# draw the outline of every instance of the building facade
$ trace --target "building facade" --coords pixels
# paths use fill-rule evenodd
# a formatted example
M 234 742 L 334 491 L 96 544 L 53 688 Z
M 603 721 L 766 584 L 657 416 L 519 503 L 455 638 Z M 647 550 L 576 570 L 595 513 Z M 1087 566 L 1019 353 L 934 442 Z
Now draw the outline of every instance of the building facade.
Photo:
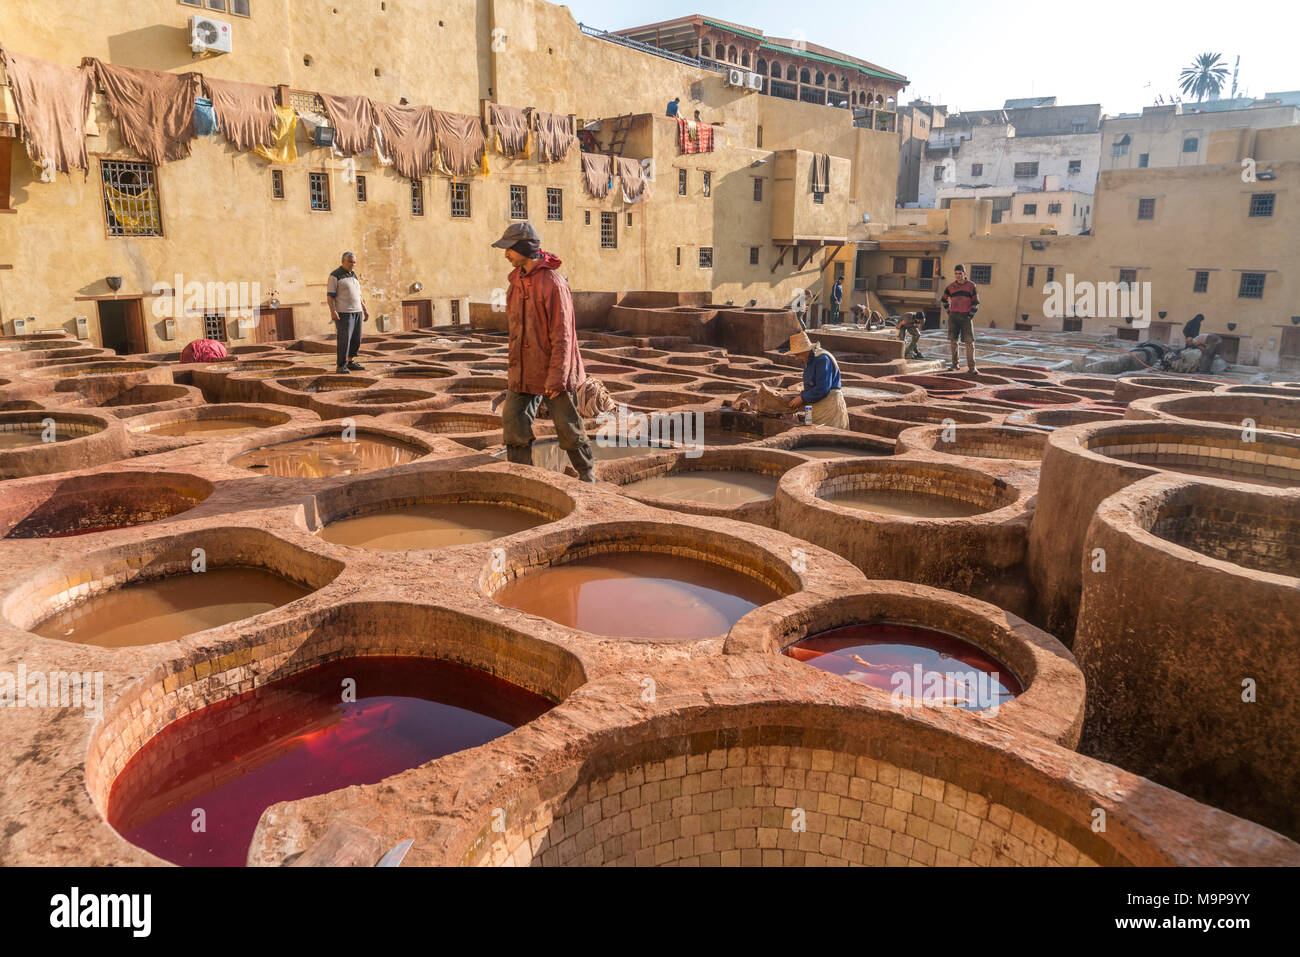
M 1208 161 L 1208 149 L 1211 133 L 1230 129 L 1255 130 L 1280 127 L 1300 123 L 1300 106 L 1268 98 L 1262 101 L 1248 100 L 1222 101 L 1199 104 L 1178 103 L 1145 107 L 1140 114 L 1124 114 L 1105 118 L 1102 125 L 1102 170 L 1204 165 Z

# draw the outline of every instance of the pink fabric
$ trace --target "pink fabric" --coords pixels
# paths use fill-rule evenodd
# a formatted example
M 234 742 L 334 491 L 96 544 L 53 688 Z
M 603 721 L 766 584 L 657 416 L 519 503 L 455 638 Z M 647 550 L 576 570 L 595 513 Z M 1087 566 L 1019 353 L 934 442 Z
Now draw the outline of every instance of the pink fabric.
M 543 251 L 541 261 L 529 273 L 518 267 L 510 274 L 507 307 L 509 335 L 508 371 L 508 387 L 511 391 L 536 395 L 549 395 L 575 392 L 587 377 L 579 351 L 571 292 L 567 282 L 556 270 L 563 263 L 556 257 Z
M 180 356 L 180 363 L 206 363 L 228 358 L 228 354 L 225 345 L 219 341 L 207 339 L 201 339 L 190 342 L 183 350 Z

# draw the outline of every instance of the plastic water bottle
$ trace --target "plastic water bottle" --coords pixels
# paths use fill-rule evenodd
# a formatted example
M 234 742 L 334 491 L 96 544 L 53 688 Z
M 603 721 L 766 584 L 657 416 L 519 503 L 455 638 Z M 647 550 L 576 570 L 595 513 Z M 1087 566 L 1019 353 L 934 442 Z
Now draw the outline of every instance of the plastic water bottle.
M 813 423 L 813 413 L 811 405 L 805 405 L 804 410 L 804 416 L 805 424 L 811 426 Z

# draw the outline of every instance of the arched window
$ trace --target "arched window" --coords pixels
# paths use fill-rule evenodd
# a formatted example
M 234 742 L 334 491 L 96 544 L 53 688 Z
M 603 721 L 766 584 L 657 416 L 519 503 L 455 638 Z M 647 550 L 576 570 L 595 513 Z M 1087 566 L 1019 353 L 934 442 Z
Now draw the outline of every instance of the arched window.
M 772 62 L 770 66 L 770 71 L 772 78 L 781 79 L 783 75 L 783 71 L 781 65 L 776 62 Z
M 768 71 L 768 67 L 764 58 L 757 58 L 755 71 L 760 74 L 766 76 Z
M 825 86 L 825 76 L 820 70 L 816 74 L 815 85 L 820 86 Z
M 857 104 L 857 92 L 853 91 L 850 95 L 850 102 L 853 106 Z
M 811 83 L 811 74 L 809 69 L 805 68 L 800 71 L 800 82 L 806 84 Z
M 738 53 L 735 45 L 728 46 L 727 58 L 730 63 L 737 63 L 738 57 Z
M 846 76 L 841 79 L 841 85 L 840 89 L 845 92 L 849 91 L 849 78 Z
M 750 57 L 748 52 L 743 52 L 741 56 L 741 66 L 748 68 L 750 65 Z
M 701 56 L 705 58 L 712 58 L 712 49 L 710 41 L 706 39 L 703 39 L 701 45 Z
M 787 68 L 786 77 L 787 81 L 795 81 L 797 78 L 797 71 L 795 65 L 791 65 Z
M 837 89 L 837 79 L 834 74 L 830 74 L 827 78 L 827 85 L 832 89 Z
M 881 95 L 877 94 L 875 98 L 876 105 L 879 106 L 883 105 L 883 100 Z

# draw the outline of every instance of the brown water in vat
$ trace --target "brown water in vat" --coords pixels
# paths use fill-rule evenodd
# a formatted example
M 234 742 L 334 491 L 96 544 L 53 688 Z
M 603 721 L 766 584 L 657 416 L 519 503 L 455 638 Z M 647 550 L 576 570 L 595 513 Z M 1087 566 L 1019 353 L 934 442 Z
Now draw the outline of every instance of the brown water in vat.
M 574 628 L 605 636 L 687 640 L 724 634 L 747 611 L 781 597 L 773 589 L 738 571 L 695 559 L 652 553 L 613 553 L 553 566 L 520 577 L 498 591 L 493 598 L 500 604 Z
M 1278 478 L 1246 472 L 1237 472 L 1221 469 L 1191 465 L 1169 464 L 1158 461 L 1144 461 L 1143 463 L 1162 470 L 1237 482 L 1283 488 L 1293 487 L 1297 484 L 1295 478 Z
M 313 478 L 357 474 L 391 468 L 413 461 L 424 454 L 423 450 L 399 440 L 380 435 L 359 435 L 355 441 L 347 442 L 339 436 L 317 436 L 247 451 L 230 460 L 231 465 L 282 477 Z
M 769 499 L 775 494 L 779 481 L 777 476 L 741 470 L 706 470 L 682 472 L 643 479 L 623 486 L 624 490 L 632 494 L 656 497 L 672 501 L 686 501 L 712 505 L 727 506 L 740 505 Z
M 264 420 L 249 418 L 213 418 L 167 423 L 147 430 L 150 435 L 183 436 L 198 435 L 217 436 L 238 434 L 260 428 L 265 428 L 272 424 Z
M 972 516 L 988 510 L 984 507 L 971 502 L 947 497 L 900 490 L 864 488 L 836 494 L 825 499 L 835 504 L 882 514 L 929 518 L 947 518 Z
M 34 431 L 0 431 L 0 450 L 4 450 L 37 446 L 43 444 L 42 431 L 39 427 Z M 65 441 L 74 437 L 71 433 L 61 433 L 56 424 L 54 432 L 54 442 Z
M 873 389 L 864 387 L 843 386 L 841 390 L 844 397 L 871 398 L 902 398 L 904 394 L 893 391 Z
M 104 647 L 122 647 L 155 644 L 266 612 L 303 597 L 311 590 L 261 569 L 237 567 L 213 569 L 202 573 L 185 573 L 114 589 L 77 604 L 41 622 L 32 632 L 44 637 Z
M 437 548 L 487 541 L 535 527 L 545 521 L 541 516 L 521 510 L 495 504 L 447 503 L 424 503 L 379 511 L 331 523 L 317 533 L 324 541 L 348 546 L 384 550 L 403 550 Z
M 795 447 L 789 451 L 815 458 L 863 457 L 868 456 L 887 456 L 893 453 L 868 447 L 857 447 L 827 444 L 814 444 Z

